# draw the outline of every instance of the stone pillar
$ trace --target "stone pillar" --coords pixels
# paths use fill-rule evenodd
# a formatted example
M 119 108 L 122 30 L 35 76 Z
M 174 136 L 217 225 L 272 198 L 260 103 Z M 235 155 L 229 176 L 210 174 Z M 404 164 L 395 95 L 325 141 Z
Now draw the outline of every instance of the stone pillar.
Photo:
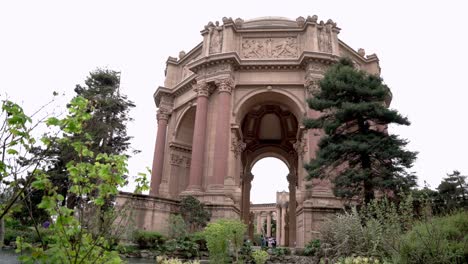
M 228 159 L 229 151 L 230 117 L 230 112 L 231 94 L 233 83 L 232 79 L 226 78 L 215 82 L 217 86 L 219 94 L 218 96 L 216 128 L 214 155 L 214 178 L 212 184 L 208 187 L 211 189 L 223 189 L 224 185 L 224 179 L 227 174 Z
M 188 191 L 201 191 L 202 178 L 204 166 L 205 147 L 206 141 L 207 116 L 208 106 L 209 88 L 207 83 L 204 82 L 196 84 L 195 90 L 197 93 L 197 101 L 195 121 L 193 139 L 192 148 L 190 169 Z
M 286 204 L 282 204 L 281 207 L 281 237 L 280 244 L 281 246 L 285 246 L 286 244 L 286 235 L 285 237 L 286 229 L 285 231 L 286 223 Z
M 243 191 L 242 196 L 243 208 L 243 212 L 242 214 L 244 218 L 243 221 L 247 226 L 249 224 L 250 204 L 250 198 L 251 182 L 253 178 L 253 174 L 249 172 L 244 174 L 243 183 Z
M 257 234 L 261 234 L 261 228 L 262 224 L 261 221 L 261 217 L 260 213 L 257 213 L 256 218 L 257 216 L 257 228 L 256 230 Z
M 159 109 L 157 113 L 157 119 L 158 127 L 156 140 L 154 153 L 153 160 L 152 169 L 151 182 L 150 195 L 158 195 L 159 191 L 159 187 L 161 183 L 162 177 L 164 157 L 164 151 L 165 147 L 167 126 L 169 117 L 168 111 L 164 109 Z
M 281 222 L 282 224 L 281 217 L 281 209 L 282 208 L 278 207 L 276 209 L 276 239 L 277 245 L 280 245 L 281 237 Z
M 267 227 L 266 234 L 267 232 L 267 237 L 271 237 L 271 212 L 267 212 Z
M 266 219 L 266 215 L 267 213 L 263 211 L 261 213 L 261 232 L 265 237 L 266 235 L 266 230 L 263 229 L 263 225 Z
M 290 194 L 289 203 L 289 233 L 288 231 L 289 237 L 289 246 L 291 247 L 295 247 L 296 245 L 296 194 L 297 178 L 295 174 L 294 173 L 290 173 L 287 177 L 289 184 L 289 196 Z

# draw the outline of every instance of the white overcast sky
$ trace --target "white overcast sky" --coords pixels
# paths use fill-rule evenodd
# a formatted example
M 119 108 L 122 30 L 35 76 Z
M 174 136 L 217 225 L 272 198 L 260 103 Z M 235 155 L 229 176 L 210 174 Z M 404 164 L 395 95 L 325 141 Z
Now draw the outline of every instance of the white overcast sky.
M 410 140 L 409 148 L 420 153 L 413 169 L 418 174 L 420 186 L 425 181 L 435 188 L 446 173 L 456 169 L 468 175 L 467 102 L 468 25 L 467 4 L 463 1 L 334 1 L 259 1 L 98 1 L 2 1 L 0 3 L 0 93 L 22 103 L 27 111 L 31 111 L 49 100 L 53 91 L 65 92 L 67 96 L 72 96 L 75 84 L 82 83 L 89 72 L 100 66 L 121 71 L 121 89 L 137 105 L 130 115 L 136 120 L 128 126 L 130 135 L 134 136 L 133 147 L 143 151 L 129 161 L 130 174 L 134 175 L 151 164 L 156 132 L 155 107 L 152 96 L 158 86 L 163 85 L 165 62 L 168 56 L 177 56 L 180 50 L 188 51 L 202 41 L 200 30 L 210 21 L 221 20 L 223 16 L 247 19 L 264 16 L 279 16 L 293 18 L 317 14 L 321 20 L 334 19 L 342 29 L 339 38 L 355 49 L 364 48 L 368 54 L 376 53 L 380 59 L 382 76 L 393 92 L 393 106 L 412 121 L 411 127 L 392 127 L 392 132 Z M 265 159 L 256 164 L 253 172 L 255 176 L 251 195 L 253 202 L 274 202 L 276 190 L 287 190 L 285 165 L 273 159 Z

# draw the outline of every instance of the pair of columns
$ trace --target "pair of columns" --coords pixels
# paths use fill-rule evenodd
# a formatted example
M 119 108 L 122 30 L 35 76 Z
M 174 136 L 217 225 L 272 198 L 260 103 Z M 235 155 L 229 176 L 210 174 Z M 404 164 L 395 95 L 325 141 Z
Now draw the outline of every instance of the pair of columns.
M 209 183 L 210 188 L 215 189 L 222 189 L 224 186 L 224 178 L 227 173 L 227 163 L 229 151 L 230 115 L 231 94 L 233 86 L 233 80 L 229 78 L 214 81 L 218 92 L 218 102 L 216 112 L 217 113 L 214 156 L 214 177 L 213 181 Z M 192 148 L 190 169 L 188 191 L 197 192 L 202 191 L 202 182 L 203 176 L 206 139 L 207 123 L 208 105 L 210 93 L 210 84 L 204 82 L 200 82 L 195 85 L 195 91 L 197 94 L 197 103 Z M 157 115 L 158 123 L 158 129 L 153 164 L 150 195 L 158 195 L 163 171 L 164 152 L 166 140 L 166 134 L 169 115 L 160 110 Z
M 267 226 L 266 227 L 266 235 L 267 237 L 271 237 L 271 225 L 272 219 L 271 212 L 262 212 L 258 214 L 257 215 L 257 232 L 258 234 L 263 233 L 263 224 L 266 219 Z

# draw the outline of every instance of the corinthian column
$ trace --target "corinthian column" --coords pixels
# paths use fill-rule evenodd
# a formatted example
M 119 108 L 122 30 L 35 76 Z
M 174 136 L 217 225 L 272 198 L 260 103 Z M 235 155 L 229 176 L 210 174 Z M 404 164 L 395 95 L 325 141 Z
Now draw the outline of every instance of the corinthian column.
M 207 83 L 203 82 L 201 83 L 197 83 L 195 89 L 197 93 L 197 101 L 195 121 L 193 138 L 192 145 L 191 162 L 190 169 L 188 191 L 201 191 L 201 187 L 203 171 L 206 138 L 207 116 L 208 106 L 209 88 Z
M 226 78 L 215 82 L 218 89 L 218 101 L 216 114 L 217 114 L 215 139 L 214 158 L 214 178 L 210 188 L 213 189 L 222 189 L 224 186 L 224 179 L 227 173 L 228 158 L 229 152 L 230 117 L 230 113 L 231 93 L 233 85 L 232 79 Z
M 158 127 L 156 140 L 154 154 L 153 159 L 152 170 L 150 191 L 150 195 L 158 195 L 159 191 L 159 187 L 161 183 L 162 177 L 164 156 L 164 152 L 166 139 L 166 134 L 169 115 L 168 111 L 164 109 L 160 108 L 157 113 L 157 119 Z

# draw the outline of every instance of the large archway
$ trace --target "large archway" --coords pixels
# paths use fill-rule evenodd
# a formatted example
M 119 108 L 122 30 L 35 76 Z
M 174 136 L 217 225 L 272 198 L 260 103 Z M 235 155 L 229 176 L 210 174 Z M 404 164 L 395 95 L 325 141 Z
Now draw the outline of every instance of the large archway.
M 243 117 L 240 121 L 240 126 L 245 147 L 242 153 L 241 157 L 243 169 L 241 177 L 241 184 L 242 188 L 241 199 L 241 217 L 245 224 L 249 225 L 250 235 L 253 236 L 253 227 L 255 222 L 250 210 L 250 195 L 253 177 L 252 169 L 256 162 L 266 157 L 274 157 L 279 159 L 285 163 L 288 168 L 289 173 L 285 175 L 288 181 L 289 196 L 288 202 L 281 205 L 278 218 L 283 220 L 282 226 L 283 230 L 280 240 L 281 245 L 287 246 L 292 245 L 296 242 L 296 196 L 298 164 L 298 154 L 295 147 L 296 143 L 299 139 L 299 123 L 298 118 L 301 113 L 299 105 L 286 95 L 274 92 L 265 92 L 252 95 L 244 101 L 243 106 L 239 108 L 238 114 Z

